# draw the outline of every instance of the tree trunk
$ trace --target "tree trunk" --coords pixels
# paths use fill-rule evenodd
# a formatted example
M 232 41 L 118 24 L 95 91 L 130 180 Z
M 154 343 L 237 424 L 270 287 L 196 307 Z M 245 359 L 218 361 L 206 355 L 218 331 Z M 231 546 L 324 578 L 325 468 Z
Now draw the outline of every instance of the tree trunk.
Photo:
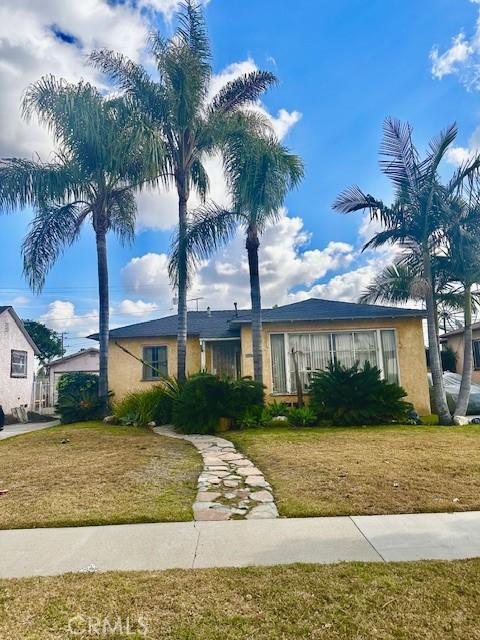
M 439 336 L 437 331 L 437 327 L 432 275 L 430 257 L 428 249 L 424 249 L 423 254 L 423 263 L 424 277 L 428 284 L 425 295 L 427 316 L 428 338 L 430 366 L 433 384 L 433 392 L 435 408 L 439 416 L 440 425 L 451 425 L 451 415 L 448 407 L 443 380 L 443 375 L 439 347 Z
M 466 285 L 464 295 L 464 349 L 462 377 L 458 399 L 455 411 L 455 416 L 466 416 L 470 394 L 473 363 L 472 334 L 472 304 L 471 287 Z
M 259 261 L 258 254 L 259 244 L 258 233 L 256 227 L 252 225 L 247 230 L 246 246 L 248 257 L 250 285 L 252 316 L 252 344 L 253 358 L 254 380 L 263 384 L 263 363 L 262 330 L 261 295 L 259 273 Z
M 109 329 L 109 295 L 108 272 L 106 234 L 105 230 L 96 230 L 96 237 L 99 299 L 99 383 L 98 391 L 101 404 L 101 409 L 104 416 L 108 414 L 108 351 Z
M 187 321 L 187 256 L 186 245 L 187 223 L 188 189 L 185 178 L 177 180 L 177 185 L 179 197 L 179 233 L 178 256 L 178 313 L 177 336 L 177 377 L 179 381 L 184 381 L 186 377 Z

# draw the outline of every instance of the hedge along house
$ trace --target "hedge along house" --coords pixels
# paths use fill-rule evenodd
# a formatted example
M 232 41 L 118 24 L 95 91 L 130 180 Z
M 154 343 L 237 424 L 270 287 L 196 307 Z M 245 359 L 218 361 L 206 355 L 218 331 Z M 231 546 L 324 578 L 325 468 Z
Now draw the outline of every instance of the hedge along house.
M 422 320 L 424 315 L 423 311 L 316 299 L 315 298 L 263 311 L 263 380 L 266 387 L 267 401 L 281 401 L 294 404 L 296 397 L 296 385 L 293 357 L 297 359 L 300 378 L 307 393 L 312 371 L 324 369 L 332 359 L 348 366 L 368 361 L 380 369 L 384 378 L 399 383 L 405 388 L 409 400 L 420 414 L 430 414 L 430 406 Z M 176 338 L 177 316 L 171 316 L 111 330 L 109 344 L 109 378 L 112 391 L 118 400 L 131 391 L 144 389 L 158 382 L 165 375 L 176 375 Z M 188 312 L 187 369 L 191 374 L 201 370 L 231 377 L 253 376 L 253 360 L 250 311 L 211 311 Z

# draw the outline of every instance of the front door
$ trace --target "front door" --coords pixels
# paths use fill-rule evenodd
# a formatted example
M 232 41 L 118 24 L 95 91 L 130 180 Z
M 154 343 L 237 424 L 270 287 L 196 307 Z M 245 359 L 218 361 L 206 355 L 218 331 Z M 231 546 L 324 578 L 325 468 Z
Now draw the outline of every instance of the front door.
M 234 379 L 241 377 L 241 356 L 240 358 L 241 349 L 239 341 L 220 341 L 211 343 L 212 357 L 212 373 L 216 374 L 222 377 L 228 377 Z

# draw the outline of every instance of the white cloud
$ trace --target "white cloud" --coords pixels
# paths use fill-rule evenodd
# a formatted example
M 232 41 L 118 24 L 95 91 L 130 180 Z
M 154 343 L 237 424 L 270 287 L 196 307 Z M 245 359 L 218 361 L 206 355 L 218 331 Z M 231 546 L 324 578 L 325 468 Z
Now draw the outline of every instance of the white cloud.
M 480 89 L 480 11 L 473 34 L 470 38 L 462 31 L 453 37 L 451 46 L 442 53 L 437 46 L 433 47 L 430 53 L 431 69 L 433 77 L 440 79 L 449 75 L 457 75 L 464 86 L 469 90 L 476 90 Z M 470 0 L 475 4 L 480 4 L 479 0 Z
M 25 306 L 29 304 L 30 303 L 30 299 L 25 296 L 21 295 L 16 297 L 12 300 L 12 306 Z
M 445 75 L 449 75 L 458 71 L 460 67 L 475 51 L 474 47 L 467 40 L 463 32 L 453 38 L 451 47 L 442 54 L 439 54 L 438 48 L 434 47 L 429 55 L 432 62 L 432 72 L 433 76 L 439 79 L 443 78 Z
M 83 314 L 78 314 L 74 305 L 71 301 L 56 300 L 49 304 L 46 312 L 40 316 L 39 321 L 55 331 L 61 332 L 66 331 L 70 334 L 79 337 L 83 337 L 91 333 L 98 331 L 98 309 L 93 309 Z
M 158 304 L 151 302 L 145 302 L 141 300 L 134 301 L 129 299 L 125 299 L 118 304 L 115 309 L 116 314 L 129 315 L 135 316 L 136 315 L 145 315 L 150 314 L 158 310 Z
M 451 165 L 458 166 L 473 158 L 480 150 L 480 126 L 474 130 L 468 141 L 468 145 L 466 147 L 458 146 L 448 148 L 446 155 L 446 159 Z
M 309 249 L 310 234 L 304 230 L 302 218 L 290 217 L 283 210 L 279 219 L 267 229 L 261 240 L 260 253 L 260 263 L 263 305 L 282 304 L 288 301 L 292 290 L 299 287 L 306 288 L 313 286 L 315 282 L 331 272 L 348 267 L 355 258 L 354 248 L 349 244 L 341 242 L 331 242 L 323 249 Z M 203 297 L 200 307 L 225 308 L 233 307 L 233 302 L 237 302 L 240 307 L 248 307 L 250 300 L 248 269 L 244 235 L 240 232 L 226 248 L 201 265 L 193 280 L 189 293 L 190 298 Z M 168 280 L 167 259 L 165 254 L 150 253 L 131 260 L 122 271 L 123 282 L 127 295 L 137 296 L 141 295 L 143 299 L 156 302 L 162 309 L 170 309 L 169 305 L 174 296 Z M 192 302 L 191 309 L 196 308 Z
M 0 120 L 5 125 L 0 128 L 0 156 L 22 156 L 31 157 L 35 152 L 43 156 L 49 153 L 52 147 L 51 136 L 36 123 L 27 123 L 21 118 L 20 105 L 24 90 L 30 84 L 49 72 L 74 82 L 82 78 L 101 86 L 104 80 L 94 69 L 85 64 L 86 57 L 90 50 L 104 47 L 120 51 L 135 60 L 142 61 L 145 56 L 145 46 L 150 28 L 150 20 L 154 11 L 162 12 L 168 21 L 179 4 L 179 0 L 147 0 L 110 3 L 105 0 L 83 0 L 79 2 L 69 2 L 62 0 L 23 0 L 19 2 L 5 2 L 0 5 Z

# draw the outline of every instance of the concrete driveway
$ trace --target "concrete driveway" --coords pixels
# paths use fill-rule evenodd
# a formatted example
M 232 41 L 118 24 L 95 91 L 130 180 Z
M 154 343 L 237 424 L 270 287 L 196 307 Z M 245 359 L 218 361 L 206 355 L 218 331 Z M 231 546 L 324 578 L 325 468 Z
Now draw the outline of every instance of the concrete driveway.
M 0 431 L 0 441 L 14 436 L 23 434 L 43 429 L 57 425 L 60 422 L 57 420 L 52 420 L 54 421 L 35 423 L 29 423 L 25 424 L 19 423 L 11 425 L 6 425 L 3 431 Z

